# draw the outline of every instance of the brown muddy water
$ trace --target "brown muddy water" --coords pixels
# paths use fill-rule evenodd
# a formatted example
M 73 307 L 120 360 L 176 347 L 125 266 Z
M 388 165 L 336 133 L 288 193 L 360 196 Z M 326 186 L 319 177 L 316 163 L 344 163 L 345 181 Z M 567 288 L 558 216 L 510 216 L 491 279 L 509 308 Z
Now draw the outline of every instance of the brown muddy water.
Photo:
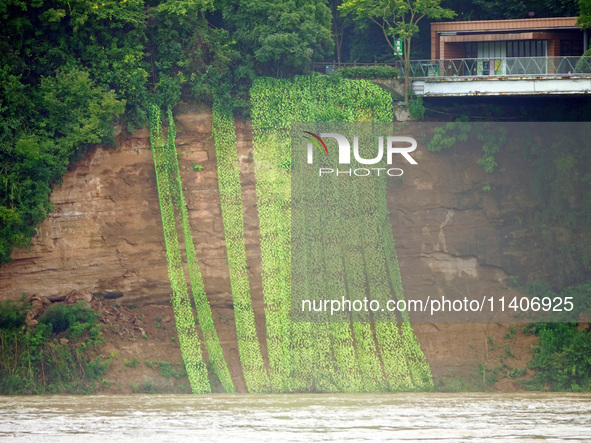
M 411 394 L 225 395 L 39 396 L 0 397 L 0 442 L 24 441 L 55 442 L 136 441 L 171 442 L 216 441 L 222 442 L 269 441 L 292 442 L 327 441 L 548 441 L 591 441 L 591 394 L 537 393 L 504 394 L 496 393 L 464 393 L 460 394 L 415 393 Z

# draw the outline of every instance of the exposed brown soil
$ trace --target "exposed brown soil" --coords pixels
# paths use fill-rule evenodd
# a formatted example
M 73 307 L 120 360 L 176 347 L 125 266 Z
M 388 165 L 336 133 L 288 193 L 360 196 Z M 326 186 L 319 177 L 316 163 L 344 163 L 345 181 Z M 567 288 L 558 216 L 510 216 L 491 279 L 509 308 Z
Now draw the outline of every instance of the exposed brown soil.
M 115 355 L 105 378 L 106 383 L 98 389 L 101 393 L 125 394 L 136 392 L 150 392 L 148 387 L 153 386 L 154 392 L 171 393 L 188 393 L 190 389 L 187 377 L 183 375 L 179 377 L 160 372 L 158 362 L 169 362 L 176 371 L 182 371 L 182 358 L 178 345 L 173 313 L 170 304 L 161 305 L 123 306 L 115 300 L 93 300 L 92 305 L 94 309 L 102 312 L 100 319 L 105 342 L 98 350 L 104 356 Z M 470 390 L 490 389 L 508 392 L 522 390 L 520 383 L 507 376 L 512 370 L 526 368 L 527 362 L 531 357 L 531 348 L 538 340 L 522 333 L 523 324 L 469 323 L 418 323 L 413 326 L 431 367 L 437 389 L 446 390 L 466 389 Z M 246 392 L 244 386 L 240 384 L 241 376 L 239 365 L 230 361 L 230 370 L 239 392 Z M 224 392 L 213 375 L 211 379 L 213 392 Z M 487 383 L 495 376 L 500 380 L 491 386 Z M 222 319 L 227 324 L 233 324 L 233 319 Z M 138 360 L 135 367 L 130 366 L 134 358 Z M 522 381 L 531 378 L 527 375 L 518 379 Z M 486 369 L 483 380 L 482 367 Z M 221 328 L 220 334 L 227 328 Z
M 514 369 L 522 370 L 527 368 L 527 362 L 532 358 L 532 347 L 538 342 L 537 337 L 523 334 L 522 329 L 526 324 L 475 323 L 417 323 L 413 327 L 431 368 L 436 386 L 444 390 L 458 388 L 469 389 L 491 389 L 509 392 L 521 390 L 521 386 L 507 375 Z M 523 376 L 519 377 L 519 382 L 531 378 L 531 369 Z M 495 371 L 499 381 L 490 386 L 489 385 Z M 481 368 L 485 369 L 484 378 Z
M 172 367 L 181 373 L 183 367 L 181 354 L 178 344 L 178 339 L 174 324 L 174 316 L 170 305 L 122 306 L 112 300 L 94 301 L 92 306 L 102 312 L 100 319 L 105 342 L 99 349 L 103 356 L 108 357 L 113 353 L 114 357 L 105 377 L 106 382 L 98 390 L 103 393 L 124 394 L 135 392 L 150 392 L 150 385 L 155 392 L 180 393 L 190 393 L 190 387 L 186 374 L 179 377 L 160 374 L 159 362 L 173 363 Z

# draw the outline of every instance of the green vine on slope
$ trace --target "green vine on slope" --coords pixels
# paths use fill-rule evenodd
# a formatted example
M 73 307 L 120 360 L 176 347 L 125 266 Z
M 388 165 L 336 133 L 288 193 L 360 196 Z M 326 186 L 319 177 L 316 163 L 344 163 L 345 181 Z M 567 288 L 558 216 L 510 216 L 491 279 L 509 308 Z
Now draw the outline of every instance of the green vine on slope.
M 164 141 L 162 131 L 161 113 L 159 108 L 154 105 L 150 108 L 149 120 L 150 124 L 150 138 L 155 168 L 160 207 L 166 248 L 169 278 L 172 290 L 171 301 L 173 308 L 180 347 L 189 380 L 193 393 L 205 393 L 211 391 L 206 368 L 201 353 L 199 337 L 196 328 L 184 272 L 181 253 L 178 239 L 173 200 L 170 188 L 168 167 L 164 154 Z
M 224 229 L 234 308 L 238 347 L 243 372 L 248 392 L 253 393 L 269 392 L 270 388 L 268 375 L 264 367 L 261 350 L 257 334 L 248 276 L 244 230 L 244 215 L 234 120 L 230 111 L 225 109 L 221 103 L 214 101 L 213 108 L 213 133 L 215 142 L 220 200 Z
M 214 370 L 226 392 L 230 393 L 235 392 L 234 386 L 224 358 L 221 346 L 216 330 L 210 306 L 205 291 L 202 277 L 197 259 L 186 205 L 183 193 L 175 143 L 176 131 L 172 113 L 169 107 L 167 114 L 169 123 L 165 151 L 165 156 L 173 200 L 177 213 L 180 213 L 186 255 L 192 292 L 199 324 L 211 364 Z
M 496 156 L 500 150 L 504 147 L 507 142 L 507 132 L 505 128 L 501 126 L 495 126 L 490 123 L 473 123 L 468 121 L 468 116 L 463 116 L 456 119 L 455 122 L 450 122 L 442 126 L 435 128 L 433 136 L 427 145 L 428 151 L 437 152 L 453 147 L 456 143 L 464 143 L 471 140 L 481 145 L 483 156 L 477 160 L 477 164 L 482 167 L 485 172 L 492 173 L 497 165 Z

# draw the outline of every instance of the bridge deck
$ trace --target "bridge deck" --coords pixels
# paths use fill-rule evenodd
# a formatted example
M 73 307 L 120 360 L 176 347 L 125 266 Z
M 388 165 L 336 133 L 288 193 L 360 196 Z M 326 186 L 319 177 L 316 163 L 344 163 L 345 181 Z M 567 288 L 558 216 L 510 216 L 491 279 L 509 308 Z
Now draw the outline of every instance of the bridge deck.
M 431 97 L 456 96 L 525 95 L 570 94 L 589 94 L 591 90 L 591 74 L 565 74 L 555 75 L 504 76 L 440 77 L 412 79 L 412 88 L 416 95 Z

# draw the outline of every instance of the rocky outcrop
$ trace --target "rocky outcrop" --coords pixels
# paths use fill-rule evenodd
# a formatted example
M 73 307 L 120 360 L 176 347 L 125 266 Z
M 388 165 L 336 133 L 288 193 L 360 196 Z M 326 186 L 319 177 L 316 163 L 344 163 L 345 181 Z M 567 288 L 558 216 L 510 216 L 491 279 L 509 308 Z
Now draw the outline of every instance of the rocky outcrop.
M 38 233 L 29 250 L 15 250 L 12 255 L 13 261 L 0 267 L 0 293 L 2 298 L 16 298 L 23 292 L 51 298 L 82 290 L 108 298 L 114 294 L 122 295 L 121 302 L 128 304 L 168 302 L 170 291 L 154 169 L 147 129 L 142 129 L 133 134 L 119 134 L 117 147 L 111 148 L 98 147 L 87 153 L 63 178 L 63 184 L 55 188 L 52 194 L 52 202 L 55 208 L 49 217 L 38 229 Z M 190 113 L 178 116 L 179 132 L 177 141 L 181 169 L 198 256 L 202 258 L 200 263 L 205 282 L 211 295 L 220 294 L 220 303 L 227 303 L 227 295 L 230 291 L 216 179 L 215 151 L 211 134 L 211 115 L 207 113 Z M 192 162 L 205 166 L 202 171 L 193 171 Z
M 414 153 L 419 165 L 406 168 L 405 175 L 397 180 L 393 179 L 387 196 L 393 231 L 395 236 L 405 294 L 413 298 L 420 298 L 419 294 L 437 296 L 446 295 L 507 294 L 510 276 L 517 275 L 531 279 L 543 277 L 549 263 L 542 251 L 531 247 L 535 241 L 534 232 L 522 226 L 522 221 L 530 217 L 537 202 L 529 189 L 528 164 L 518 159 L 515 147 L 509 147 L 498 156 L 499 167 L 503 172 L 488 175 L 475 163 L 481 154 L 477 151 L 447 151 L 438 155 L 421 148 Z

